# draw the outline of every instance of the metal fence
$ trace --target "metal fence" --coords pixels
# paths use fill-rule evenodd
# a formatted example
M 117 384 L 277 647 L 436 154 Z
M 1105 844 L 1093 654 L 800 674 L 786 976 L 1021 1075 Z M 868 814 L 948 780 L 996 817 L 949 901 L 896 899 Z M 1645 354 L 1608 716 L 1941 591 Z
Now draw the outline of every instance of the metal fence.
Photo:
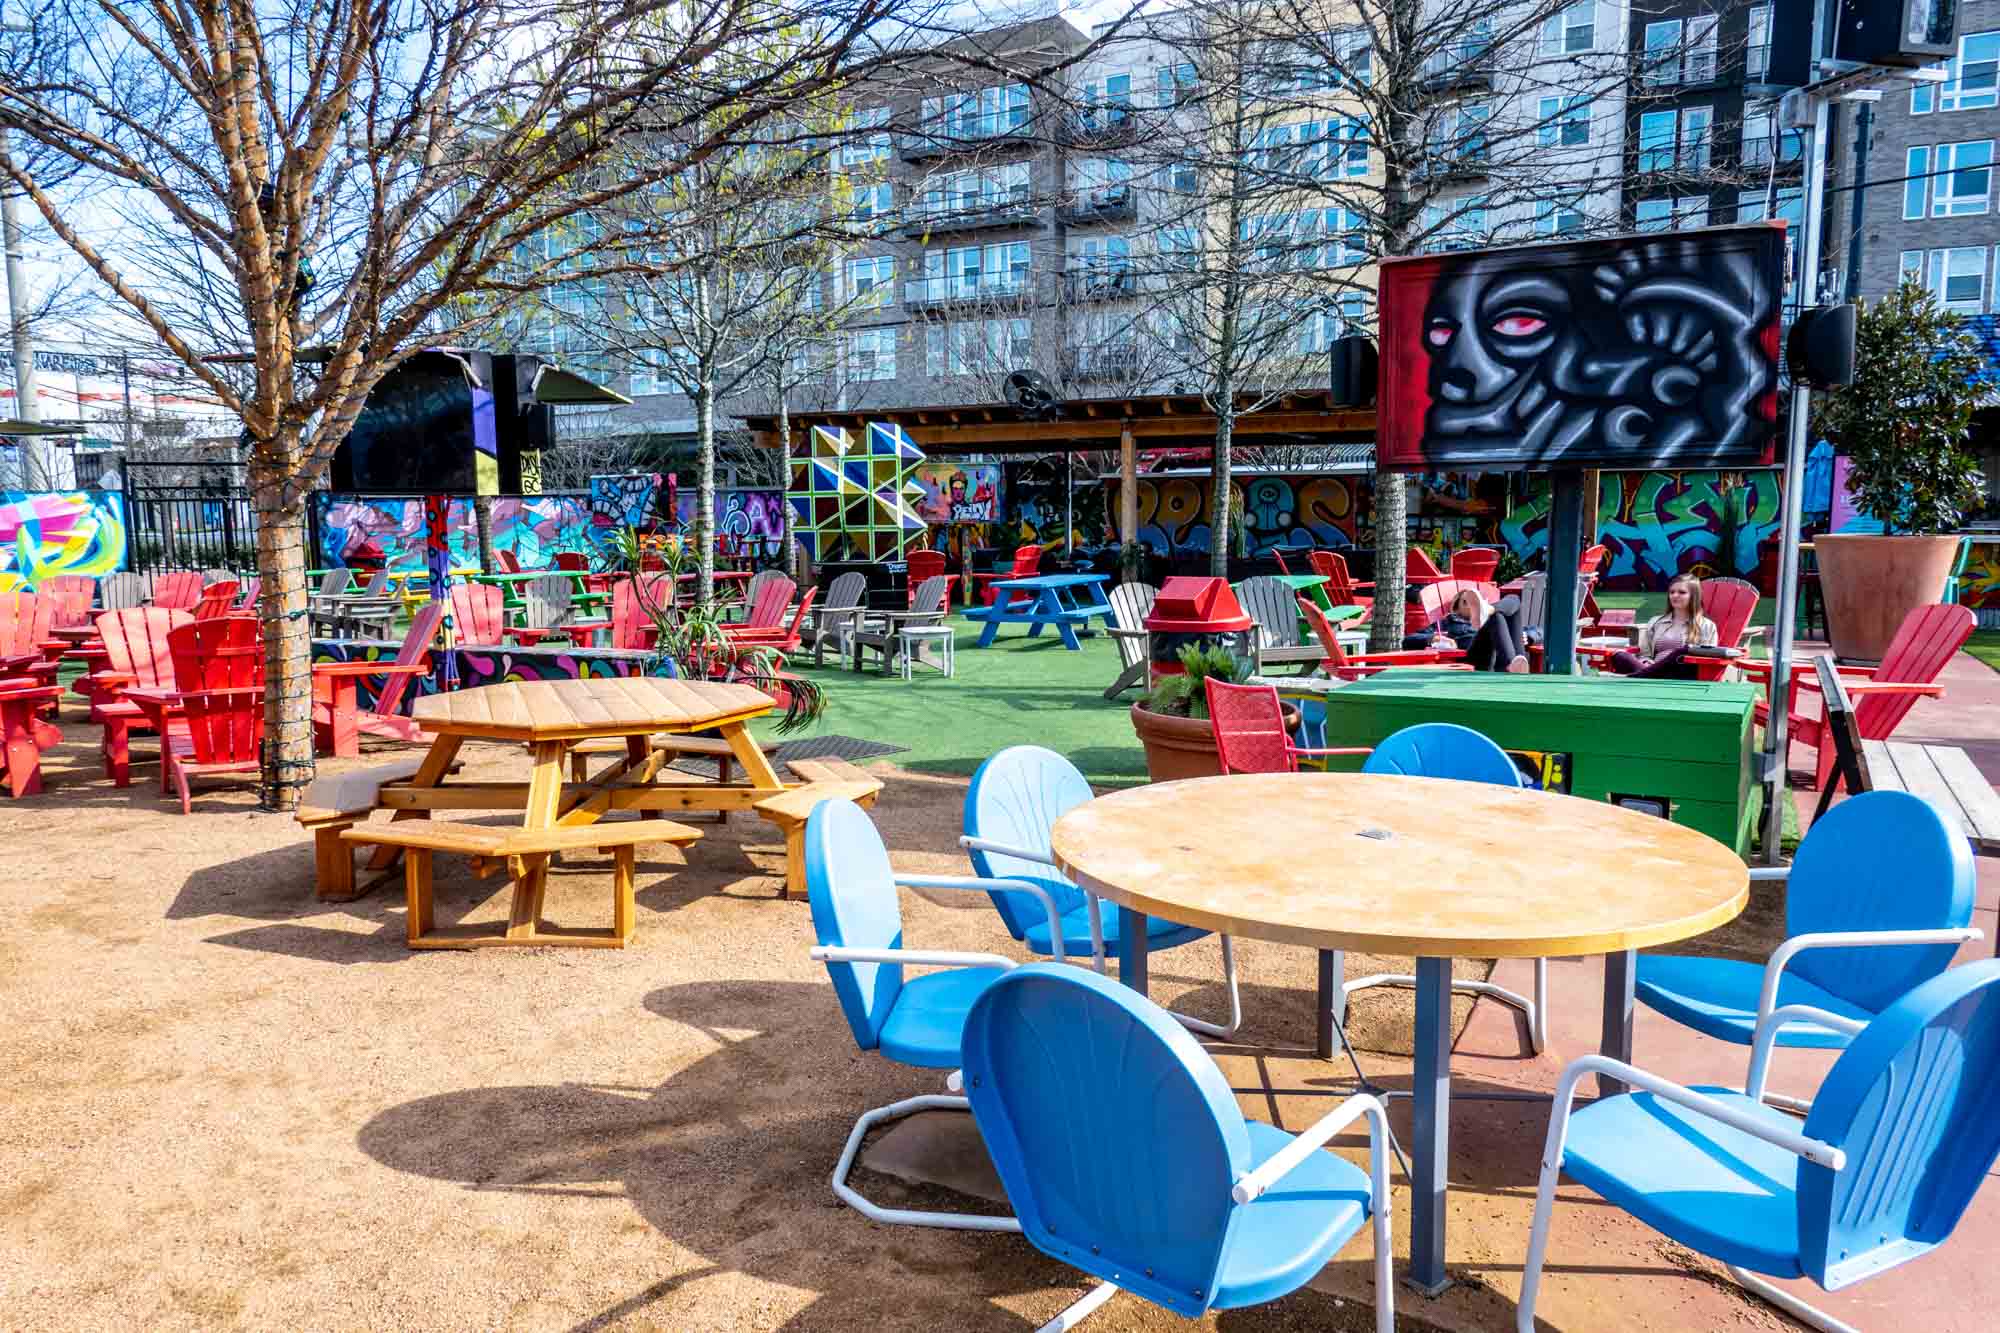
M 256 520 L 242 466 L 127 463 L 126 492 L 130 568 L 142 573 L 218 568 L 250 573 L 256 566 Z

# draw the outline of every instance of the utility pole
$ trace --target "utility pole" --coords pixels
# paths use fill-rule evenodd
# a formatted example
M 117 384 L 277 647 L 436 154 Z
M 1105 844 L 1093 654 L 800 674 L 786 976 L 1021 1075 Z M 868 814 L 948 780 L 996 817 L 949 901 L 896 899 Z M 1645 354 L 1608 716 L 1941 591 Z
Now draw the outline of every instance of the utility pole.
M 0 241 L 4 241 L 6 278 L 17 394 L 17 419 L 31 423 L 40 420 L 35 381 L 33 344 L 29 324 L 28 293 L 23 264 L 23 231 L 19 211 L 20 191 L 9 182 L 0 188 Z M 21 447 L 25 464 L 24 479 L 29 489 L 47 488 L 52 482 L 42 440 L 22 436 Z M 0 161 L 12 166 L 10 134 L 0 126 Z

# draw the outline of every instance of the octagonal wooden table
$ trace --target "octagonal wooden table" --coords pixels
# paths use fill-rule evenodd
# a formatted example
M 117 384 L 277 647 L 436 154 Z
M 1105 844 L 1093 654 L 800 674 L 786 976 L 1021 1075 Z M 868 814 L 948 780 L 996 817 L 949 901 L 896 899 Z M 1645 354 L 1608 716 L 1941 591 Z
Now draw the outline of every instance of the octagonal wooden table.
M 1226 776 L 1147 785 L 1100 797 L 1065 814 L 1053 827 L 1053 855 L 1077 883 L 1134 913 L 1120 927 L 1120 979 L 1146 991 L 1146 915 L 1224 933 L 1319 949 L 1319 1055 L 1331 1056 L 1331 1027 L 1341 994 L 1341 950 L 1416 956 L 1411 1283 L 1431 1295 L 1444 1288 L 1452 958 L 1606 956 L 1603 1051 L 1630 1060 L 1634 950 L 1701 934 L 1734 918 L 1748 901 L 1748 868 L 1728 847 L 1692 829 L 1592 800 L 1478 783 L 1384 775 L 1301 773 Z
M 434 809 L 520 810 L 526 831 L 591 824 L 612 810 L 635 810 L 655 819 L 664 811 L 744 809 L 787 788 L 748 732 L 747 723 L 777 706 L 769 696 L 749 685 L 646 677 L 599 677 L 570 680 L 502 683 L 425 696 L 412 705 L 412 717 L 435 738 L 414 778 L 382 785 L 376 799 L 399 818 L 424 818 Z M 508 929 L 500 935 L 454 937 L 457 946 L 596 943 L 597 937 L 539 931 L 547 858 L 526 858 L 514 888 Z M 652 734 L 683 734 L 712 729 L 727 742 L 744 776 L 740 783 L 711 782 L 666 771 L 669 754 L 648 744 Z M 461 746 L 469 739 L 524 742 L 531 752 L 531 773 L 527 782 L 451 781 L 450 774 Z M 623 736 L 625 758 L 586 783 L 565 781 L 567 751 L 578 741 Z M 378 866 L 393 860 L 393 849 L 384 848 Z

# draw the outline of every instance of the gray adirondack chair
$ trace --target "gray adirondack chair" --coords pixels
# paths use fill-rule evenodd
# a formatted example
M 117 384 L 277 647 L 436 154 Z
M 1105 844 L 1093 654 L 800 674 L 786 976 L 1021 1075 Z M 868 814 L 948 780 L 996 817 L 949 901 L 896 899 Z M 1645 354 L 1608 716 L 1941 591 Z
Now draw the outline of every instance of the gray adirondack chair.
M 151 595 L 151 577 L 130 571 L 121 571 L 103 577 L 98 587 L 102 610 L 116 610 L 141 606 Z
M 815 666 L 823 665 L 825 648 L 832 645 L 837 657 L 849 651 L 852 635 L 859 629 L 865 612 L 863 606 L 866 590 L 866 577 L 857 571 L 838 576 L 828 588 L 827 597 L 812 612 L 808 624 L 802 627 L 801 642 L 812 646 Z
M 1549 604 L 1548 591 L 1548 576 L 1545 570 L 1524 575 L 1520 594 L 1521 606 L 1520 620 L 1523 631 L 1531 644 L 1542 644 L 1546 642 Z M 1577 579 L 1576 605 L 1580 613 L 1584 603 L 1584 597 L 1592 581 L 1592 576 L 1579 575 Z M 1578 626 L 1586 624 L 1586 619 L 1579 614 Z
M 1111 591 L 1108 598 L 1112 611 L 1113 625 L 1108 631 L 1117 647 L 1121 661 L 1120 673 L 1103 693 L 1105 699 L 1115 701 L 1125 690 L 1146 684 L 1150 665 L 1148 635 L 1143 622 L 1151 614 L 1159 590 L 1145 583 L 1123 583 Z
M 523 585 L 523 628 L 530 631 L 560 632 L 573 613 L 573 580 L 566 574 L 555 574 L 536 579 Z M 524 642 L 541 637 L 535 634 L 521 636 Z
M 237 580 L 238 576 L 231 570 L 220 568 L 211 568 L 203 572 L 204 587 L 220 582 Z
M 1268 666 L 1295 664 L 1307 671 L 1317 667 L 1325 655 L 1320 644 L 1307 644 L 1299 634 L 1297 595 L 1289 585 L 1269 575 L 1246 579 L 1236 589 L 1239 602 L 1256 623 L 1257 631 L 1252 650 L 1256 674 L 1264 674 Z
M 880 656 L 884 674 L 893 674 L 897 655 L 901 650 L 900 630 L 911 627 L 944 625 L 948 609 L 945 603 L 950 580 L 947 576 L 934 576 L 923 581 L 917 589 L 912 607 L 907 612 L 870 613 L 853 635 L 857 670 L 866 651 L 872 650 Z

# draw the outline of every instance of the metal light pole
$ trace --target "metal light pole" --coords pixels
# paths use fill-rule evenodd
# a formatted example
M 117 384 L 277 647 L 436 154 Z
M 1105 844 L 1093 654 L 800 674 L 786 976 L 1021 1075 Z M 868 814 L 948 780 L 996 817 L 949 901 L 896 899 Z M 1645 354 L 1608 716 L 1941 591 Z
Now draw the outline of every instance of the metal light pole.
M 19 213 L 20 193 L 10 181 L 0 184 L 0 240 L 4 241 L 5 269 L 17 393 L 17 418 L 32 423 L 40 419 L 35 379 L 27 284 L 23 266 L 23 230 Z M 23 459 L 31 461 L 25 479 L 30 489 L 49 486 L 52 481 L 40 443 L 30 438 L 22 439 Z M 10 134 L 6 127 L 0 127 L 0 160 L 12 164 Z

